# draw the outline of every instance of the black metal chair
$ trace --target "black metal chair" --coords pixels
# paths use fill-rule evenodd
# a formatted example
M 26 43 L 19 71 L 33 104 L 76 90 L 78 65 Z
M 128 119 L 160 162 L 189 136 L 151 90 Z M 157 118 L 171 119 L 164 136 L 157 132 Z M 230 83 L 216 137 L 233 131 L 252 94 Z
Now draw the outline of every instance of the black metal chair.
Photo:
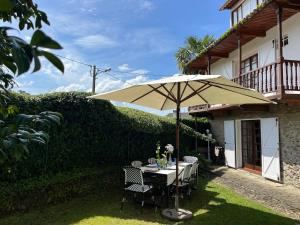
M 149 192 L 152 188 L 152 187 L 153 186 L 144 184 L 143 174 L 140 168 L 130 166 L 128 167 L 124 167 L 123 169 L 125 173 L 125 183 L 122 201 L 121 204 L 121 209 L 123 209 L 124 204 L 126 200 L 126 194 L 127 192 L 131 192 L 135 195 L 138 193 L 140 193 L 142 197 L 141 206 L 143 208 L 145 200 L 145 193 Z M 152 196 L 152 200 L 154 203 L 154 196 Z

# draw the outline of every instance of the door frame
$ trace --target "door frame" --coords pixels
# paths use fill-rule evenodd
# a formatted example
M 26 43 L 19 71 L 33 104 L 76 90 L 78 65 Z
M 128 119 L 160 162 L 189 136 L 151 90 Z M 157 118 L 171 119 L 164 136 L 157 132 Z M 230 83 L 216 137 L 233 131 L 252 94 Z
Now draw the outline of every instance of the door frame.
M 262 173 L 262 150 L 261 148 L 260 159 L 260 166 L 257 165 L 244 162 L 244 158 L 243 156 L 244 154 L 243 149 L 243 145 L 241 144 L 242 166 L 242 168 L 250 172 L 261 175 Z M 260 124 L 259 132 L 260 138 L 261 140 L 261 119 L 248 119 L 246 120 L 241 120 L 241 127 L 243 121 L 259 121 L 259 126 Z M 242 140 L 240 140 L 243 144 L 242 138 L 243 138 L 242 134 L 240 138 Z M 241 128 L 241 135 L 242 133 L 242 126 Z M 254 154 L 253 150 L 251 153 Z M 254 166 L 253 167 L 253 168 L 250 167 Z M 246 166 L 247 165 L 249 166 Z M 257 167 L 259 168 L 256 168 Z
M 242 157 L 238 157 L 237 156 L 240 154 L 242 156 L 241 139 L 241 122 L 243 121 L 256 120 L 260 120 L 270 118 L 277 118 L 278 128 L 279 137 L 278 135 L 279 147 L 279 154 L 280 178 L 280 182 L 282 182 L 283 172 L 282 155 L 281 145 L 280 130 L 280 121 L 278 116 L 273 116 L 275 117 L 269 116 L 271 117 L 262 117 L 246 118 L 242 118 L 234 119 L 235 123 L 235 132 L 236 148 L 236 168 L 243 168 L 242 165 Z M 261 149 L 261 159 L 262 157 L 262 153 L 263 151 Z M 263 172 L 259 173 L 262 177 L 262 173 Z

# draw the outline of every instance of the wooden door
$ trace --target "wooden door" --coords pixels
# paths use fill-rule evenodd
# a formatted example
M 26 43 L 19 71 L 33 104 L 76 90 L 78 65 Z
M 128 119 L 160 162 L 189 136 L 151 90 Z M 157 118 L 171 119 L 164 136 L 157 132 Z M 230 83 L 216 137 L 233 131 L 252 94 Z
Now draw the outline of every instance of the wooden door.
M 248 120 L 246 121 L 242 121 L 242 125 L 241 123 L 242 129 L 241 133 L 242 139 L 242 150 L 243 168 L 251 170 L 261 172 L 261 133 L 260 120 Z

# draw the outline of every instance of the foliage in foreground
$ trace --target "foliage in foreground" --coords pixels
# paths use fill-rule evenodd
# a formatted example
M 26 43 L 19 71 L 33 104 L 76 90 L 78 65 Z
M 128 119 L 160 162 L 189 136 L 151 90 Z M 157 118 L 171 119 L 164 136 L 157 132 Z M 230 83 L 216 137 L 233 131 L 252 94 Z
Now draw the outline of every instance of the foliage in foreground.
M 47 145 L 49 139 L 48 132 L 52 122 L 57 125 L 60 123 L 61 115 L 57 113 L 49 112 L 38 113 L 34 115 L 19 114 L 18 108 L 15 105 L 7 103 L 10 101 L 10 90 L 16 85 L 15 78 L 30 70 L 32 64 L 33 73 L 41 69 L 40 57 L 44 57 L 63 73 L 64 69 L 63 63 L 53 54 L 45 49 L 62 49 L 60 44 L 44 33 L 41 29 L 44 24 L 50 25 L 46 13 L 40 10 L 37 5 L 31 0 L 0 0 L 0 21 L 9 24 L 15 22 L 19 25 L 18 29 L 1 25 L 0 28 L 0 167 L 9 176 L 14 166 L 28 155 L 30 151 L 29 144 L 36 143 Z M 25 29 L 34 31 L 30 43 L 17 36 L 16 33 Z

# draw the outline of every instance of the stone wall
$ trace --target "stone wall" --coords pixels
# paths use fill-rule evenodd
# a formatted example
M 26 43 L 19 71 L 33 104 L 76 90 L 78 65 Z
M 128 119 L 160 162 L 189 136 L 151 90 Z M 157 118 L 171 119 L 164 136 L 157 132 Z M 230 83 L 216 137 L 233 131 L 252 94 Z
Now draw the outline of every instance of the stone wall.
M 294 186 L 300 188 L 300 106 L 288 106 L 283 104 L 279 104 L 270 106 L 270 110 L 267 112 L 248 112 L 240 110 L 236 110 L 228 112 L 226 116 L 216 116 L 210 120 L 212 131 L 219 145 L 224 145 L 224 120 L 241 119 L 257 119 L 262 118 L 275 117 L 279 118 L 280 146 L 282 155 L 283 181 L 285 184 L 289 184 Z

